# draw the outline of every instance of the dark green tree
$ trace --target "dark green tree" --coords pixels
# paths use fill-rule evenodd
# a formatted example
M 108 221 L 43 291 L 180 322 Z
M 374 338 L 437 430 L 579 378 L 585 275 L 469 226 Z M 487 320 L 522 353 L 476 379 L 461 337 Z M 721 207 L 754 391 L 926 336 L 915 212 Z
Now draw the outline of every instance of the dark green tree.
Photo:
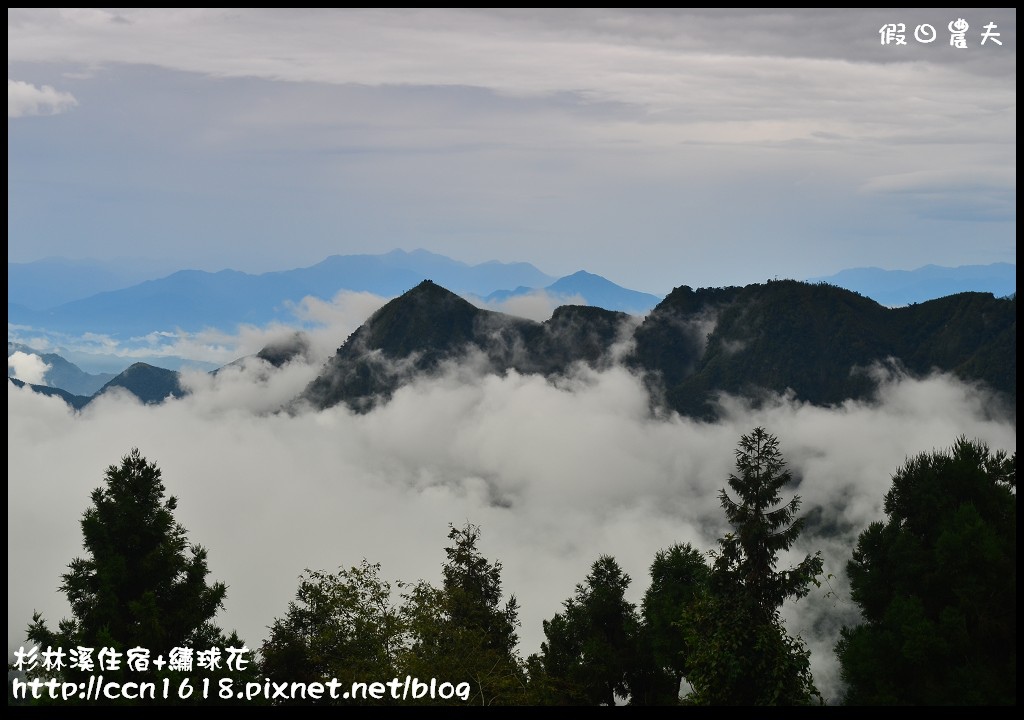
M 848 567 L 852 596 L 862 611 L 863 624 L 844 628 L 836 648 L 847 687 L 845 701 L 850 704 L 973 705 L 1016 704 L 1016 457 L 960 436 L 950 451 L 934 451 L 911 458 L 893 475 L 891 487 L 885 497 L 886 521 L 873 523 L 861 534 Z
M 577 585 L 574 596 L 564 601 L 564 611 L 543 623 L 546 641 L 542 643 L 540 658 L 544 673 L 543 681 L 551 693 L 548 701 L 558 704 L 614 705 L 617 697 L 628 697 L 630 675 L 635 666 L 637 657 L 636 647 L 639 621 L 634 604 L 624 598 L 631 579 L 611 556 L 603 555 L 593 564 L 584 584 Z
M 502 604 L 501 563 L 488 561 L 479 550 L 480 527 L 468 524 L 461 528 L 450 526 L 449 538 L 452 542 L 446 549 L 447 559 L 442 568 L 443 583 L 440 589 L 422 581 L 412 586 L 404 593 L 403 615 L 410 634 L 410 645 L 402 660 L 405 671 L 415 676 L 447 679 L 454 683 L 469 682 L 472 689 L 468 704 L 484 705 L 527 704 L 525 668 L 517 652 L 518 604 L 514 595 Z M 457 698 L 454 702 L 461 705 L 468 703 Z
M 640 648 L 650 659 L 649 663 L 655 668 L 649 704 L 673 704 L 677 702 L 682 680 L 686 677 L 688 652 L 686 636 L 680 617 L 682 610 L 692 605 L 707 587 L 709 571 L 704 555 L 689 544 L 676 544 L 666 550 L 658 550 L 650 569 L 651 583 L 644 596 L 641 607 L 642 621 Z M 632 690 L 634 703 L 640 693 L 639 682 L 634 681 Z
M 736 472 L 728 477 L 736 500 L 724 489 L 720 492 L 721 504 L 734 531 L 720 539 L 707 591 L 683 613 L 683 625 L 691 651 L 687 659 L 687 679 L 693 688 L 688 700 L 698 704 L 781 705 L 804 704 L 821 700 L 809 671 L 809 654 L 799 639 L 788 636 L 779 611 L 785 599 L 804 597 L 823 570 L 820 552 L 787 570 L 776 570 L 778 554 L 790 548 L 801 533 L 803 521 L 795 517 L 801 503 L 798 496 L 783 504 L 780 490 L 792 480 L 775 437 L 759 426 L 741 438 L 736 453 Z
M 207 550 L 189 542 L 185 528 L 173 518 L 178 499 L 166 496 L 160 469 L 141 455 L 138 449 L 132 449 L 119 466 L 108 466 L 104 485 L 91 493 L 92 506 L 85 511 L 81 522 L 86 556 L 72 560 L 60 586 L 70 602 L 72 617 L 61 620 L 55 632 L 37 612 L 28 628 L 28 640 L 44 648 L 61 648 L 67 653 L 76 648 L 111 649 L 121 653 L 133 648 L 149 650 L 150 662 L 146 669 L 129 668 L 124 654 L 119 669 L 104 671 L 105 680 L 155 681 L 168 676 L 177 684 L 184 678 L 204 676 L 194 661 L 192 673 L 161 667 L 156 658 L 167 662 L 174 647 L 196 651 L 243 647 L 243 642 L 233 633 L 227 637 L 212 621 L 225 602 L 226 586 L 220 582 L 208 583 Z M 95 672 L 67 666 L 41 673 L 65 681 L 78 682 Z M 253 676 L 255 669 L 251 653 L 244 654 L 248 664 L 237 676 L 242 679 Z M 233 674 L 221 665 L 220 677 Z M 202 702 L 197 692 L 189 700 Z M 179 699 L 174 692 L 167 702 Z

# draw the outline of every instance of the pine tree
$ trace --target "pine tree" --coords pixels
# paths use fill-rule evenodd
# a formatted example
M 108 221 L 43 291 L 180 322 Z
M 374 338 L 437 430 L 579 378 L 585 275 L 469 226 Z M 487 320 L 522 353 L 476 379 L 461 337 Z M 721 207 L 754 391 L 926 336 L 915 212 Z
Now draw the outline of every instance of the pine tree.
M 802 532 L 803 520 L 795 518 L 800 506 L 799 495 L 782 505 L 781 489 L 793 480 L 780 451 L 777 438 L 759 427 L 742 437 L 736 452 L 736 465 L 739 475 L 729 474 L 729 484 L 738 497 L 735 501 L 724 488 L 720 493 L 720 500 L 728 520 L 735 530 L 720 541 L 721 551 L 715 566 L 717 570 L 729 576 L 744 589 L 744 594 L 754 602 L 759 612 L 767 619 L 788 598 L 801 598 L 807 594 L 810 585 L 823 569 L 820 555 L 808 556 L 797 566 L 786 571 L 775 571 L 778 554 L 789 549 Z
M 173 518 L 178 499 L 166 497 L 160 469 L 146 460 L 136 447 L 118 465 L 107 467 L 104 486 L 91 492 L 92 506 L 85 511 L 81 524 L 87 556 L 73 559 L 59 586 L 70 602 L 73 617 L 62 620 L 56 631 L 49 629 L 41 614 L 35 613 L 28 630 L 28 639 L 41 647 L 64 650 L 66 666 L 41 672 L 49 677 L 76 682 L 95 672 L 70 666 L 68 653 L 79 648 L 91 648 L 97 653 L 107 647 L 121 654 L 120 669 L 104 671 L 105 680 L 153 681 L 171 673 L 162 663 L 169 661 L 171 649 L 184 648 L 198 652 L 212 649 L 241 648 L 245 645 L 234 633 L 227 637 L 212 621 L 225 599 L 226 587 L 222 582 L 208 583 L 207 550 L 188 541 L 185 528 Z M 149 651 L 150 663 L 143 669 L 129 667 L 125 653 L 134 647 Z M 172 675 L 177 684 L 190 673 L 183 670 Z M 252 655 L 246 652 L 247 672 L 253 673 Z
M 547 701 L 556 704 L 614 705 L 617 698 L 629 695 L 631 674 L 637 663 L 637 641 L 639 621 L 634 604 L 624 598 L 631 579 L 610 555 L 602 555 L 593 565 L 584 583 L 577 585 L 574 595 L 564 602 L 564 611 L 543 623 L 546 640 L 542 645 L 539 659 L 544 672 L 543 682 L 550 692 Z
M 786 599 L 804 597 L 823 569 L 820 553 L 805 558 L 800 564 L 787 570 L 776 570 L 778 554 L 790 548 L 800 534 L 803 522 L 795 517 L 801 503 L 798 496 L 783 504 L 780 490 L 792 479 L 780 452 L 777 438 L 759 427 L 742 437 L 736 451 L 736 473 L 728 477 L 736 500 L 724 489 L 720 493 L 721 504 L 734 530 L 719 541 L 707 592 L 684 612 L 684 627 L 693 651 L 689 660 L 687 678 L 694 689 L 689 698 L 694 703 L 756 705 L 803 704 L 821 700 L 809 672 L 809 655 L 801 641 L 787 635 L 779 610 Z
M 471 685 L 470 705 L 506 705 L 527 703 L 524 666 L 517 652 L 518 602 L 513 595 L 502 605 L 501 563 L 488 561 L 479 550 L 480 527 L 467 523 L 462 529 L 450 525 L 448 538 L 453 542 L 446 549 L 447 560 L 442 567 L 443 585 L 437 588 L 424 581 L 411 585 L 403 594 L 403 615 L 410 637 L 410 646 L 401 661 L 406 672 L 414 676 L 444 678 L 456 683 L 467 682 Z M 463 705 L 468 702 L 456 699 L 452 702 Z

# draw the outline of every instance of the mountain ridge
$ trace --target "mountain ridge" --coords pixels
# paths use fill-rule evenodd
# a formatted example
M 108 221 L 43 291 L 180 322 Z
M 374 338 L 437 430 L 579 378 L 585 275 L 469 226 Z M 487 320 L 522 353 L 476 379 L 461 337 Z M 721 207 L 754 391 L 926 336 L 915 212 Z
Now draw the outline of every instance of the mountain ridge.
M 989 293 L 963 293 L 904 308 L 887 308 L 857 293 L 833 286 L 785 280 L 739 287 L 694 289 L 684 285 L 675 289 L 630 333 L 634 349 L 625 356 L 625 364 L 644 378 L 653 398 L 663 397 L 668 408 L 686 416 L 713 419 L 718 395 L 723 392 L 756 400 L 766 394 L 792 394 L 798 400 L 822 406 L 869 399 L 879 383 L 868 369 L 887 363 L 918 377 L 937 369 L 993 388 L 1015 412 L 1016 374 L 1016 299 L 998 299 Z M 605 323 L 599 342 L 583 354 L 576 343 L 548 343 L 557 320 L 582 311 L 610 313 L 597 308 L 560 309 L 545 325 L 480 310 L 440 287 L 425 283 L 384 306 L 346 340 L 301 397 L 318 409 L 344 402 L 357 411 L 366 411 L 414 376 L 435 373 L 440 363 L 468 351 L 484 355 L 490 372 L 521 371 L 550 375 L 564 372 L 575 362 L 598 363 L 622 334 L 608 331 L 609 315 L 594 316 L 576 324 Z M 424 310 L 424 299 L 434 294 L 442 300 Z M 537 360 L 555 348 L 561 352 L 546 362 Z M 516 358 L 501 352 L 511 346 L 518 348 Z
M 401 386 L 419 377 L 430 377 L 469 360 L 474 372 L 540 374 L 550 378 L 569 373 L 580 364 L 601 370 L 619 361 L 644 380 L 653 404 L 689 417 L 715 419 L 721 393 L 744 397 L 756 404 L 773 395 L 821 406 L 871 400 L 879 385 L 878 366 L 921 378 L 936 370 L 991 388 L 996 399 L 1015 415 L 1016 379 L 1016 298 L 996 298 L 990 293 L 962 293 L 899 308 L 888 308 L 855 292 L 824 283 L 813 284 L 790 280 L 721 288 L 677 287 L 642 320 L 629 314 L 588 306 L 562 305 L 543 323 L 482 309 L 431 280 L 425 280 L 377 310 L 344 341 L 290 406 L 305 404 L 319 410 L 343 403 L 361 413 L 389 400 Z M 124 387 L 147 403 L 182 393 L 176 372 L 137 363 L 102 388 Z M 260 350 L 256 356 L 277 367 L 300 355 L 309 360 L 307 340 L 299 333 Z

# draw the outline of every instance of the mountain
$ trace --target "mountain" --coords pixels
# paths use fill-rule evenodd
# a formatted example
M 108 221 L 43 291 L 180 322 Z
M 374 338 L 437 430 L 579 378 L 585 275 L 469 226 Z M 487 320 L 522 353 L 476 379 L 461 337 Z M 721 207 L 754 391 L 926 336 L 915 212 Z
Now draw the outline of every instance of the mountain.
M 131 366 L 104 385 L 94 397 L 104 394 L 114 388 L 123 388 L 146 404 L 154 404 L 162 402 L 169 397 L 181 397 L 186 394 L 180 383 L 180 377 L 177 372 L 139 362 Z
M 255 356 L 278 368 L 298 357 L 307 360 L 311 359 L 312 348 L 308 336 L 304 333 L 296 331 L 286 338 L 270 343 L 259 351 Z
M 141 260 L 125 260 L 119 261 L 73 260 L 62 258 L 49 258 L 26 263 L 8 263 L 8 292 L 9 304 L 20 305 L 29 311 L 39 311 L 69 302 L 85 298 L 98 293 L 127 287 L 163 274 L 153 262 Z
M 929 265 L 911 271 L 897 270 L 885 270 L 875 267 L 847 269 L 831 276 L 808 279 L 808 282 L 823 282 L 854 291 L 869 297 L 884 305 L 892 307 L 921 302 L 963 292 L 989 292 L 998 297 L 1005 297 L 1016 293 L 1015 264 L 996 263 L 988 265 L 975 265 L 952 267 Z
M 575 361 L 597 366 L 607 361 L 608 351 L 631 320 L 627 314 L 584 306 L 560 306 L 546 323 L 541 323 L 480 309 L 429 279 L 385 305 L 347 339 L 316 379 L 306 389 L 300 398 L 317 408 L 327 408 L 342 402 L 357 410 L 368 410 L 379 401 L 388 399 L 399 386 L 415 376 L 437 372 L 447 360 L 456 361 L 471 353 L 474 363 L 483 364 L 490 372 L 503 373 L 509 370 L 549 375 L 566 372 Z
M 634 351 L 626 362 L 646 375 L 654 391 L 664 393 L 670 407 L 687 416 L 710 417 L 715 394 L 722 392 L 755 397 L 766 390 L 777 393 L 792 391 L 797 398 L 820 406 L 869 397 L 877 383 L 865 370 L 874 363 L 894 361 L 918 376 L 935 369 L 953 373 L 965 380 L 985 382 L 1014 406 L 1016 389 L 1016 299 L 998 299 L 987 293 L 964 293 L 901 308 L 887 308 L 859 294 L 829 285 L 777 281 L 743 287 L 694 290 L 685 286 L 672 291 L 636 330 Z
M 22 344 L 8 342 L 8 357 L 19 351 L 26 354 L 39 356 L 49 367 L 44 378 L 48 386 L 62 389 L 75 396 L 90 396 L 97 392 L 103 385 L 115 377 L 115 373 L 106 373 L 92 374 L 84 372 L 76 365 L 70 362 L 57 353 L 42 353 Z M 9 365 L 9 376 L 14 372 Z
M 893 364 L 916 376 L 936 369 L 984 383 L 1002 395 L 1008 407 L 1015 408 L 1016 376 L 1016 299 L 998 299 L 986 293 L 964 293 L 904 308 L 887 308 L 856 293 L 828 285 L 776 280 L 762 285 L 707 289 L 676 288 L 632 332 L 633 348 L 625 363 L 644 378 L 652 394 L 683 415 L 712 419 L 715 398 L 721 391 L 757 400 L 767 393 L 791 393 L 798 400 L 818 405 L 836 405 L 850 399 L 870 399 L 879 381 L 868 369 L 879 363 Z M 543 324 L 478 309 L 435 283 L 425 282 L 384 306 L 348 338 L 300 397 L 316 409 L 344 402 L 356 410 L 370 409 L 416 376 L 436 373 L 446 362 L 466 358 L 491 372 L 562 373 L 579 361 L 599 367 L 608 362 L 609 348 L 631 326 L 626 315 L 592 307 L 561 307 Z
M 889 366 L 918 377 L 937 370 L 989 387 L 995 394 L 995 413 L 1003 406 L 1016 413 L 1016 299 L 975 292 L 961 293 L 909 306 L 889 308 L 859 294 L 826 283 L 812 284 L 788 280 L 728 288 L 676 288 L 640 322 L 629 314 L 588 306 L 561 306 L 544 324 L 479 308 L 428 279 L 386 304 L 350 335 L 295 401 L 320 409 L 343 403 L 360 412 L 386 401 L 406 382 L 466 363 L 475 371 L 532 373 L 550 377 L 568 373 L 579 362 L 599 369 L 611 366 L 614 346 L 631 348 L 622 361 L 644 379 L 654 402 L 690 417 L 714 419 L 718 394 L 739 395 L 757 403 L 770 394 L 784 394 L 816 406 L 871 399 L 880 382 L 872 367 Z M 121 386 L 148 404 L 183 395 L 177 373 L 138 362 L 104 385 L 98 394 Z M 308 340 L 300 332 L 264 348 L 257 356 L 278 367 L 296 356 L 308 357 Z M 56 388 L 32 388 L 64 397 Z
M 18 387 L 28 387 L 33 391 L 48 396 L 59 397 L 76 410 L 80 410 L 91 401 L 92 397 L 73 394 L 59 388 L 26 383 L 16 378 L 9 377 L 9 382 Z
M 589 305 L 606 309 L 641 315 L 649 311 L 658 304 L 659 298 L 653 295 L 624 288 L 600 276 L 582 270 L 571 275 L 563 277 L 543 288 L 551 297 L 568 299 L 580 297 Z M 483 298 L 488 302 L 502 302 L 513 297 L 528 295 L 538 291 L 537 288 L 521 286 L 513 290 L 499 290 Z
M 273 320 L 291 320 L 289 306 L 307 296 L 330 299 L 340 290 L 365 291 L 384 296 L 395 296 L 427 277 L 446 283 L 459 291 L 481 295 L 502 287 L 549 282 L 553 279 L 526 263 L 488 263 L 472 266 L 421 250 L 410 252 L 398 250 L 386 254 L 334 256 L 307 268 L 253 275 L 233 270 L 214 272 L 184 270 L 122 289 L 109 291 L 40 311 L 17 303 L 9 305 L 9 322 L 71 333 L 98 332 L 122 337 L 166 330 L 197 331 L 208 327 L 232 330 L 241 323 L 264 324 Z

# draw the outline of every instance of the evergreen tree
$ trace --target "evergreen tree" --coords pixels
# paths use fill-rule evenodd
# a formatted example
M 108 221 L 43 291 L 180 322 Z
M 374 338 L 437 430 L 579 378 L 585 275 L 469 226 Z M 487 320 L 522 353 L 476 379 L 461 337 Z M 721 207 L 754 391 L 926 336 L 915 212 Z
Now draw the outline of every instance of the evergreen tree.
M 112 465 L 106 470 L 104 486 L 92 491 L 92 506 L 85 511 L 81 524 L 87 556 L 72 560 L 60 586 L 71 604 L 72 617 L 62 620 L 54 632 L 37 612 L 28 628 L 28 640 L 42 647 L 64 650 L 66 666 L 37 672 L 63 681 L 78 682 L 99 671 L 70 667 L 70 652 L 79 648 L 110 649 L 121 654 L 120 668 L 103 671 L 105 680 L 147 682 L 170 677 L 177 687 L 183 678 L 203 676 L 193 654 L 192 670 L 173 670 L 165 664 L 176 647 L 199 652 L 215 648 L 222 652 L 220 671 L 213 678 L 234 674 L 241 678 L 252 677 L 256 669 L 250 652 L 243 655 L 248 664 L 239 672 L 224 669 L 225 648 L 242 648 L 245 644 L 233 633 L 227 637 L 212 621 L 224 602 L 226 587 L 222 582 L 208 583 L 207 550 L 188 541 L 185 528 L 174 520 L 177 498 L 166 497 L 160 469 L 134 449 L 116 466 Z M 129 666 L 125 652 L 138 647 L 150 652 L 148 666 Z M 165 702 L 172 703 L 181 698 L 174 693 Z M 197 692 L 189 700 L 202 702 Z
M 447 560 L 442 568 L 443 584 L 440 590 L 421 580 L 403 594 L 404 603 L 402 612 L 410 634 L 410 646 L 402 661 L 406 672 L 414 676 L 444 678 L 454 683 L 469 682 L 472 689 L 468 704 L 485 705 L 527 704 L 525 668 L 517 652 L 518 603 L 513 595 L 502 605 L 501 563 L 488 561 L 479 550 L 480 527 L 469 524 L 461 528 L 450 526 L 449 538 L 453 543 L 446 548 Z M 463 705 L 467 703 L 457 698 L 449 702 Z
M 684 612 L 684 628 L 692 651 L 688 659 L 687 678 L 693 689 L 688 700 L 700 704 L 778 705 L 803 704 L 821 700 L 809 671 L 809 654 L 800 640 L 788 636 L 779 611 L 785 599 L 804 597 L 823 569 L 820 553 L 805 558 L 797 567 L 776 571 L 778 553 L 789 549 L 802 531 L 802 520 L 795 518 L 800 502 L 798 496 L 783 505 L 780 491 L 791 479 L 775 437 L 759 427 L 741 438 L 736 453 L 737 474 L 731 474 L 728 481 L 737 499 L 723 489 L 720 494 L 722 506 L 734 531 L 719 540 L 720 548 L 715 557 L 708 590 Z
M 688 544 L 676 544 L 666 550 L 658 550 L 650 569 L 651 583 L 643 598 L 640 647 L 651 657 L 650 663 L 658 670 L 655 680 L 658 690 L 648 703 L 677 704 L 682 680 L 686 677 L 689 652 L 684 629 L 680 621 L 681 610 L 691 605 L 707 587 L 709 570 L 703 554 Z M 639 687 L 632 687 L 633 700 L 636 704 Z
M 611 556 L 603 555 L 593 564 L 584 584 L 577 585 L 574 596 L 564 602 L 564 611 L 543 623 L 546 639 L 541 648 L 540 662 L 544 671 L 544 682 L 551 694 L 548 701 L 558 704 L 614 705 L 617 698 L 629 695 L 629 680 L 637 660 L 636 646 L 639 622 L 634 604 L 624 598 L 631 579 Z
M 886 521 L 872 523 L 860 536 L 848 568 L 853 598 L 863 613 L 863 624 L 843 629 L 836 648 L 847 687 L 845 702 L 852 704 L 980 705 L 1016 704 L 1016 458 L 960 436 L 950 451 L 925 452 L 909 460 L 893 475 L 891 488 L 885 498 Z

